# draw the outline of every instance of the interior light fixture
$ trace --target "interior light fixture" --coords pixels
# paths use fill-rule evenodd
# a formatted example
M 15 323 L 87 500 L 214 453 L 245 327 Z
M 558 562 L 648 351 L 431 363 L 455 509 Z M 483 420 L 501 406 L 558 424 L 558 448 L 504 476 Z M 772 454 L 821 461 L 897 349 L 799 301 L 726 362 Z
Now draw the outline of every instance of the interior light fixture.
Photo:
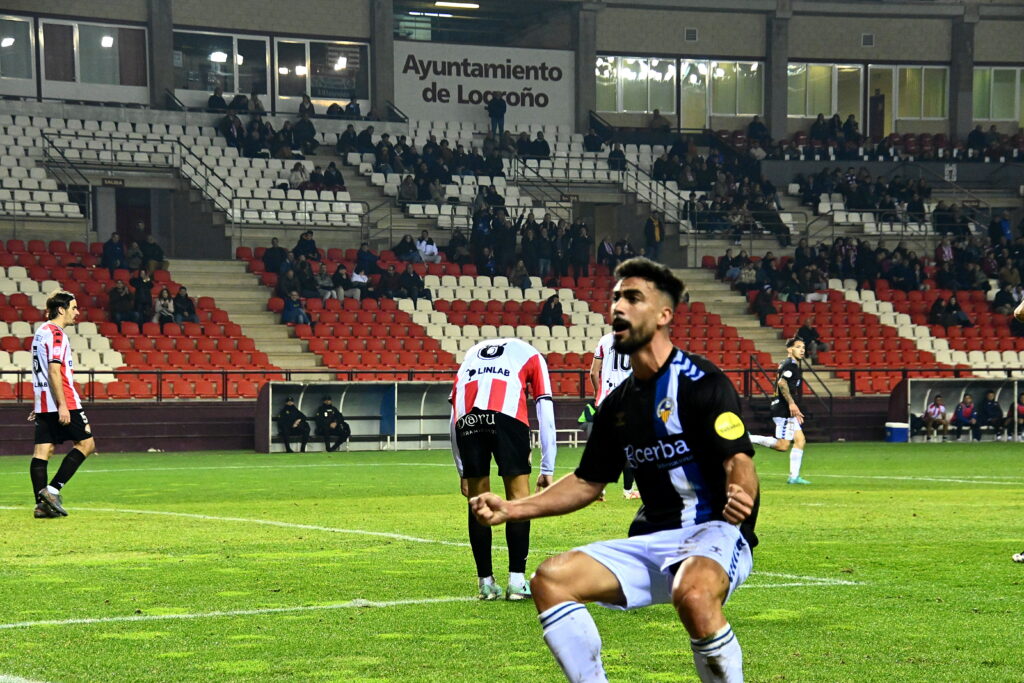
M 103 48 L 110 48 L 114 45 L 114 40 L 113 36 L 106 35 L 101 37 L 100 43 Z
M 347 66 L 347 57 L 343 56 L 339 56 L 333 66 L 333 69 L 336 71 L 344 70 Z
M 209 61 L 216 63 L 226 63 L 228 57 L 226 53 L 222 51 L 214 51 L 209 56 Z
M 235 58 L 236 64 L 240 66 L 244 63 L 244 57 L 240 54 L 239 54 L 235 56 Z
M 307 73 L 307 68 L 303 65 L 297 65 L 295 68 L 295 74 L 298 76 L 305 76 Z
M 439 18 L 451 18 L 454 16 L 449 13 L 432 12 L 410 11 L 407 13 L 411 16 L 419 16 Z
M 444 0 L 438 0 L 434 3 L 436 7 L 440 7 L 464 9 L 479 9 L 479 3 L 469 2 L 455 2 Z
M 8 36 L 1 39 L 0 42 L 0 47 L 5 48 L 11 47 L 15 42 L 15 38 Z
M 287 67 L 278 67 L 278 73 L 281 75 L 287 75 L 291 72 L 290 71 Z

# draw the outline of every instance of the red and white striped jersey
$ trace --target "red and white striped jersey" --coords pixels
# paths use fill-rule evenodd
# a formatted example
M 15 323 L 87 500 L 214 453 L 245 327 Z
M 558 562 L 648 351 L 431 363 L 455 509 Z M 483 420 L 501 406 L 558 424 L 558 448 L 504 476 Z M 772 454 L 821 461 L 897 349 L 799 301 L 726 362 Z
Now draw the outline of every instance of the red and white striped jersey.
M 73 363 L 70 342 L 64 330 L 59 326 L 50 322 L 44 322 L 36 330 L 32 344 L 32 368 L 34 395 L 34 412 L 39 413 L 57 412 L 59 407 L 54 398 L 54 392 L 59 391 L 63 394 L 68 410 L 82 409 L 81 401 L 73 381 Z M 50 367 L 52 363 L 61 364 L 61 387 L 50 387 Z
M 601 369 L 600 382 L 595 400 L 595 406 L 599 406 L 606 396 L 627 378 L 632 372 L 629 355 L 620 353 L 614 350 L 613 346 L 614 336 L 611 332 L 601 338 L 594 353 L 594 360 L 601 360 Z
M 926 414 L 934 419 L 938 419 L 945 418 L 947 411 L 945 405 L 941 405 L 934 402 L 927 407 Z
M 527 410 L 527 390 L 535 400 L 545 397 L 550 398 L 552 391 L 547 366 L 543 356 L 531 345 L 515 337 L 482 341 L 468 350 L 459 370 L 449 399 L 453 407 L 453 423 L 475 408 L 500 412 L 529 425 Z

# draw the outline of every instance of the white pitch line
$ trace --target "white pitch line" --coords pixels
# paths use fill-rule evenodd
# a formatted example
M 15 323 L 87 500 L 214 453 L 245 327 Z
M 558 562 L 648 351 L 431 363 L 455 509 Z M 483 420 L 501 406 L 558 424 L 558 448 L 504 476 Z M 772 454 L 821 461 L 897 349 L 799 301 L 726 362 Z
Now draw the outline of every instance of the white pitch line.
M 454 468 L 454 463 L 436 463 L 383 462 L 379 463 L 318 463 L 259 465 L 239 465 L 172 467 L 133 468 L 81 469 L 77 474 L 86 474 L 132 472 L 191 471 L 204 470 L 275 469 L 325 468 L 340 467 L 379 467 L 390 466 L 413 467 L 445 467 Z M 13 472 L 0 472 L 0 475 L 17 476 L 22 476 L 23 472 Z
M 1011 481 L 998 481 L 944 477 L 899 476 L 895 475 L 866 475 L 844 474 L 816 474 L 815 477 L 841 478 L 848 479 L 852 478 L 857 479 L 884 480 L 913 481 L 950 483 L 977 484 L 999 485 L 1006 486 L 1020 486 L 1023 482 Z
M 460 602 L 466 602 L 476 600 L 473 596 L 451 597 L 401 600 L 379 602 L 357 599 L 342 603 L 336 603 L 325 605 L 312 605 L 288 607 L 266 608 L 158 615 L 132 615 L 91 618 L 75 618 L 59 620 L 26 621 L 0 624 L 0 630 L 4 630 L 45 626 L 61 626 L 86 624 L 172 620 L 183 620 L 257 615 L 362 608 L 375 608 Z M 4 679 L 0 677 L 0 683 L 5 683 Z
M 0 674 L 0 683 L 44 683 L 41 681 L 33 680 L 20 677 L 16 676 Z
M 756 571 L 751 574 L 755 575 L 811 582 L 822 585 L 863 585 L 861 582 L 832 578 L 797 575 L 782 573 Z

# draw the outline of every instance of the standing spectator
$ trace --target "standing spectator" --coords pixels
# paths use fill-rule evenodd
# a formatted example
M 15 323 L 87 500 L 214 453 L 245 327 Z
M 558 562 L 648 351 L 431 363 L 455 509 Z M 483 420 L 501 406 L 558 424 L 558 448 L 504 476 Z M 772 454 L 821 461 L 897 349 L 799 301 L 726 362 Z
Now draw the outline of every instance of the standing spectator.
M 376 150 L 373 141 L 374 126 L 369 126 L 356 135 L 356 151 L 360 154 L 375 154 Z
M 298 109 L 298 114 L 300 117 L 304 116 L 315 116 L 315 108 L 308 94 L 304 94 Z
M 986 147 L 986 137 L 981 125 L 979 124 L 968 134 L 966 142 L 968 148 L 981 153 Z
M 607 164 L 609 169 L 613 171 L 623 171 L 626 167 L 626 158 L 624 153 L 617 142 L 615 143 L 608 156 Z
M 295 257 L 303 257 L 308 261 L 321 261 L 320 253 L 313 236 L 313 230 L 308 230 L 301 234 L 300 237 L 292 251 Z
M 416 247 L 419 252 L 422 262 L 427 263 L 441 263 L 441 256 L 435 243 L 426 230 L 422 230 L 420 238 L 416 243 Z
M 828 345 L 822 341 L 820 336 L 814 325 L 814 320 L 811 316 L 804 320 L 803 324 L 796 333 L 796 338 L 804 341 L 807 356 L 814 363 L 818 362 L 818 353 L 829 349 Z
M 303 155 L 311 155 L 315 153 L 319 145 L 316 128 L 307 114 L 302 114 L 299 120 L 293 127 L 293 141 L 295 146 L 302 151 Z
M 486 110 L 490 120 L 490 130 L 492 135 L 497 136 L 501 136 L 504 132 L 504 122 L 507 106 L 502 94 L 499 91 L 486 105 Z
M 188 296 L 188 292 L 186 286 L 181 286 L 175 296 L 173 301 L 174 307 L 174 321 L 178 323 L 188 322 L 191 323 L 199 323 L 199 321 L 193 300 Z
M 301 256 L 297 258 L 295 271 L 299 284 L 299 289 L 300 295 L 304 298 L 315 298 L 319 297 L 319 290 L 316 279 L 309 261 Z
M 165 324 L 174 322 L 174 316 L 175 312 L 174 308 L 173 299 L 167 287 L 163 287 L 160 292 L 154 304 L 155 313 L 152 320 L 160 325 L 162 331 Z
M 762 146 L 767 147 L 770 143 L 770 137 L 768 129 L 760 119 L 756 114 L 747 128 L 747 136 L 748 140 L 759 142 Z
M 589 277 L 589 266 L 593 241 L 589 236 L 586 226 L 581 224 L 576 233 L 571 239 L 570 246 L 570 257 L 573 273 L 573 277 L 578 280 L 579 277 Z
M 154 284 L 149 272 L 144 268 L 139 271 L 137 276 L 131 279 L 130 283 L 134 290 L 134 299 L 135 311 L 140 322 L 146 321 L 152 319 L 153 297 L 152 292 Z
M 815 121 L 811 126 L 809 136 L 811 140 L 818 141 L 823 143 L 827 142 L 829 134 L 829 124 L 825 119 L 823 113 L 819 113 Z
M 338 298 L 337 292 L 333 280 L 332 275 L 328 273 L 326 264 L 321 262 L 315 276 L 319 297 L 323 300 Z
M 212 95 L 208 98 L 207 107 L 206 107 L 208 111 L 217 112 L 222 112 L 227 110 L 227 104 L 223 96 L 223 90 L 221 86 L 217 85 Z
M 660 213 L 653 210 L 645 224 L 645 237 L 647 257 L 655 261 L 660 261 L 660 246 L 664 236 L 664 232 L 663 219 Z
M 124 246 L 121 242 L 120 235 L 115 231 L 108 240 L 104 243 L 101 264 L 103 267 L 108 268 L 112 277 L 115 269 L 124 268 L 126 264 Z
M 258 96 L 259 94 L 255 88 L 254 88 L 250 94 L 248 101 L 248 110 L 251 115 L 255 117 L 258 117 L 265 113 L 265 108 Z
M 583 140 L 584 150 L 588 152 L 592 152 L 597 153 L 601 152 L 603 146 L 603 142 L 600 136 L 595 133 L 594 129 L 589 129 L 588 133 L 584 136 Z
M 272 238 L 271 247 L 265 250 L 262 259 L 266 273 L 280 273 L 283 262 L 284 264 L 287 260 L 287 251 L 283 248 L 279 246 L 279 241 L 276 237 Z
M 284 324 L 312 324 L 309 316 L 304 309 L 302 300 L 300 299 L 298 291 L 292 290 L 284 302 L 284 308 L 282 312 L 281 322 Z
M 557 294 L 552 294 L 544 303 L 538 317 L 538 324 L 551 327 L 552 326 L 564 325 L 563 314 L 563 309 Z
M 430 290 L 425 287 L 424 280 L 415 270 L 411 263 L 407 263 L 404 271 L 399 278 L 400 289 L 408 297 L 412 299 L 414 304 L 421 298 L 428 300 L 432 300 L 432 294 Z
M 668 119 L 661 114 L 659 109 L 655 108 L 653 111 L 651 118 L 648 123 L 648 129 L 653 132 L 664 133 L 668 133 L 671 128 L 671 124 Z
M 462 265 L 470 262 L 471 258 L 469 247 L 469 242 L 460 228 L 454 229 L 446 250 L 447 257 L 450 262 Z
M 345 297 L 349 297 L 359 301 L 361 297 L 362 290 L 355 284 L 349 275 L 345 264 L 339 264 L 332 276 L 332 282 L 335 288 L 336 298 L 341 299 Z
M 134 295 L 126 286 L 123 280 L 118 279 L 116 283 L 116 286 L 108 292 L 108 302 L 111 322 L 116 323 L 120 331 L 122 322 L 131 322 L 138 323 L 139 319 L 135 309 L 135 303 Z

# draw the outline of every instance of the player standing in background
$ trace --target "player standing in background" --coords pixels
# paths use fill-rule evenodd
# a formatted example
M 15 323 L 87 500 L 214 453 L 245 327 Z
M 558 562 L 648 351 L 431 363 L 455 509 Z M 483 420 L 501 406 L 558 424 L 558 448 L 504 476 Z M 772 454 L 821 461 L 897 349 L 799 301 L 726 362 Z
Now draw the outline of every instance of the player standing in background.
M 616 481 L 627 461 L 634 466 L 643 500 L 626 538 L 592 543 L 544 561 L 531 582 L 545 641 L 570 682 L 607 681 L 601 657 L 601 637 L 585 603 L 596 602 L 610 608 L 628 610 L 656 604 L 671 604 L 688 632 L 696 672 L 704 683 L 743 681 L 743 659 L 740 645 L 721 607 L 751 572 L 759 494 L 758 480 L 736 390 L 720 370 L 705 359 L 674 348 L 668 332 L 683 286 L 667 267 L 643 258 L 632 258 L 618 265 L 611 307 L 616 351 L 630 354 L 633 373 L 602 402 L 578 468 L 546 490 L 522 500 L 505 501 L 489 492 L 471 500 L 471 508 L 482 522 L 491 525 L 569 513 L 594 502 L 605 484 Z
M 595 395 L 595 407 L 599 407 L 601 403 L 632 371 L 628 355 L 614 351 L 614 333 L 608 333 L 602 337 L 595 350 L 590 373 L 590 377 Z M 624 466 L 623 475 L 623 496 L 627 499 L 636 499 L 641 498 L 639 492 L 633 490 L 634 474 L 632 467 L 628 463 Z
M 468 350 L 458 371 L 456 381 L 449 399 L 452 405 L 452 449 L 464 496 L 471 498 L 490 491 L 490 463 L 493 456 L 509 499 L 524 498 L 530 494 L 531 452 L 527 393 L 534 397 L 542 455 L 537 490 L 550 486 L 556 459 L 555 427 L 551 385 L 545 360 L 536 348 L 517 338 L 503 338 L 482 341 Z M 509 580 L 505 596 L 507 600 L 520 600 L 532 597 L 525 573 L 529 546 L 530 522 L 524 521 L 506 526 L 509 567 Z M 470 508 L 468 512 L 469 537 L 477 571 L 480 600 L 494 600 L 501 596 L 501 587 L 494 581 L 491 554 L 492 530 L 478 521 Z
M 798 402 L 802 388 L 802 370 L 799 364 L 805 353 L 805 343 L 796 337 L 786 341 L 787 357 L 780 365 L 777 372 L 776 391 L 771 403 L 771 414 L 776 427 L 776 437 L 751 435 L 750 440 L 755 444 L 783 452 L 790 451 L 790 463 L 788 483 L 805 485 L 811 483 L 800 476 L 803 455 L 806 441 L 802 427 L 804 416 L 799 407 Z
M 30 467 L 30 475 L 37 504 L 34 514 L 36 518 L 68 516 L 62 504 L 61 491 L 87 457 L 95 451 L 95 442 L 78 393 L 74 384 L 72 352 L 65 328 L 75 323 L 79 314 L 78 304 L 73 294 L 59 289 L 49 296 L 46 303 L 48 320 L 37 327 L 32 344 L 32 369 L 34 396 L 34 409 L 29 419 L 35 421 L 35 445 Z M 69 440 L 73 442 L 73 448 L 64 458 L 54 478 L 47 484 L 48 462 L 54 451 L 54 446 Z
M 1021 409 L 1024 404 L 1024 392 L 1018 398 L 1017 404 L 1015 408 L 1016 414 L 1015 418 L 1019 423 L 1024 421 L 1024 410 Z M 1022 300 L 1015 309 L 1014 316 L 1019 322 L 1024 322 L 1024 300 Z M 1019 563 L 1024 563 L 1024 551 L 1023 551 L 1012 556 L 1013 561 Z M 1008 419 L 1008 440 L 1012 438 L 1012 434 L 1009 430 L 1012 426 Z M 1024 437 L 1018 430 L 1018 440 Z
M 943 440 L 948 439 L 949 419 L 942 395 L 938 394 L 928 406 L 923 417 L 923 421 L 926 435 L 926 440 L 932 440 L 933 434 L 937 432 L 937 428 L 941 428 Z

